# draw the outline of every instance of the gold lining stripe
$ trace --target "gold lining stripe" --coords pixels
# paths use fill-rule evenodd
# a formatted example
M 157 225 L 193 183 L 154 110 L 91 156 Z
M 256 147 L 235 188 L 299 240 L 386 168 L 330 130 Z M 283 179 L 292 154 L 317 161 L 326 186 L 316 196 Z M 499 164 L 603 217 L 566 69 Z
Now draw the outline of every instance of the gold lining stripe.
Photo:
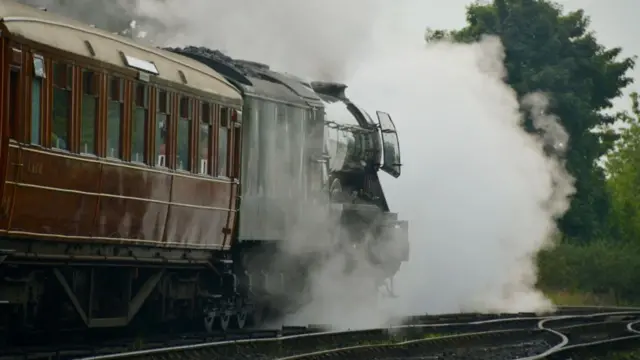
M 167 246 L 177 246 L 185 248 L 203 249 L 210 250 L 220 250 L 225 248 L 220 245 L 194 244 L 189 244 L 173 242 L 163 242 L 155 240 L 149 240 L 130 238 L 99 237 L 91 236 L 87 236 L 67 235 L 44 233 L 21 231 L 9 231 L 2 229 L 0 233 L 5 233 L 11 235 L 17 235 L 37 237 L 44 237 L 81 240 L 91 239 L 94 240 L 100 240 L 110 242 L 123 242 L 123 245 L 133 245 L 129 243 L 140 243 Z M 33 256 L 37 258 L 37 255 Z
M 5 183 L 17 186 L 25 187 L 69 193 L 92 196 L 114 198 L 132 200 L 156 203 L 165 205 L 169 205 L 192 208 L 200 209 L 232 212 L 236 212 L 236 210 L 232 209 L 199 205 L 188 204 L 158 200 L 145 198 L 133 197 L 121 195 L 116 195 L 104 193 L 87 192 L 83 191 L 68 189 L 53 187 L 10 181 L 6 181 Z

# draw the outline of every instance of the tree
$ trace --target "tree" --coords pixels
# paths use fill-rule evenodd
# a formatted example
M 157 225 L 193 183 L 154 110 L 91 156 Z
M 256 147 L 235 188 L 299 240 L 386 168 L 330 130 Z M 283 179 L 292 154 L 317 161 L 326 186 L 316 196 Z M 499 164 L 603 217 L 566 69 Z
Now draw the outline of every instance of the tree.
M 521 97 L 536 90 L 550 94 L 550 111 L 559 116 L 570 137 L 570 144 L 566 154 L 568 171 L 576 178 L 576 189 L 571 208 L 560 221 L 559 226 L 566 236 L 583 241 L 603 236 L 609 229 L 607 222 L 610 204 L 606 189 L 604 172 L 595 162 L 609 150 L 614 140 L 610 131 L 602 134 L 591 132 L 595 127 L 610 124 L 615 121 L 615 117 L 603 114 L 602 110 L 612 107 L 611 100 L 620 95 L 622 89 L 633 81 L 626 73 L 634 67 L 634 58 L 619 59 L 621 48 L 608 49 L 598 43 L 593 32 L 588 31 L 589 18 L 580 10 L 563 15 L 561 6 L 545 0 L 495 0 L 489 4 L 473 4 L 467 7 L 467 26 L 460 30 L 446 31 L 438 30 L 427 33 L 427 42 L 444 38 L 459 42 L 471 42 L 479 40 L 482 35 L 496 35 L 500 37 L 506 52 L 505 66 L 507 70 L 507 81 Z M 524 125 L 527 130 L 534 131 L 529 119 Z
M 611 219 L 617 226 L 618 234 L 621 239 L 633 242 L 637 242 L 640 237 L 640 170 L 640 124 L 640 110 L 638 93 L 631 93 L 632 113 L 619 113 L 618 118 L 624 122 L 626 126 L 620 133 L 620 138 L 615 147 L 607 157 L 605 165 L 608 176 L 607 184 L 611 197 Z

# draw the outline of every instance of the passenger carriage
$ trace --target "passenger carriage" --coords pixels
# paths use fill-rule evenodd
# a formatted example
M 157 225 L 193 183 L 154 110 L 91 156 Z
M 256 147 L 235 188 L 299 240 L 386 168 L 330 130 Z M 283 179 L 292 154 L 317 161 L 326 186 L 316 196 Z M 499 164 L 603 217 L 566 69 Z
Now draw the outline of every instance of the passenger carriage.
M 369 277 L 379 282 L 393 276 L 408 257 L 407 223 L 389 209 L 377 174 L 380 169 L 397 178 L 400 174 L 399 142 L 389 114 L 378 112 L 378 122 L 346 98 L 343 85 L 309 83 L 254 62 L 211 58 L 176 49 L 169 51 L 144 46 L 126 38 L 34 8 L 3 0 L 0 4 L 0 183 L 0 329 L 41 328 L 79 325 L 94 328 L 127 326 L 137 318 L 146 323 L 203 319 L 208 330 L 261 322 L 264 308 L 296 310 L 303 302 L 307 276 L 322 259 L 326 241 L 336 245 L 330 252 L 366 251 L 375 273 Z M 282 244 L 289 246 L 301 241 L 320 246 L 284 259 L 278 251 Z
M 63 319 L 79 320 L 90 327 L 121 326 L 129 323 L 155 288 L 156 319 L 198 316 L 197 298 L 217 297 L 213 290 L 220 277 L 200 282 L 198 268 L 211 268 L 210 274 L 229 274 L 227 259 L 235 224 L 240 164 L 242 95 L 216 72 L 196 61 L 159 49 L 142 46 L 123 37 L 10 1 L 0 2 L 1 89 L 0 170 L 2 208 L 0 217 L 0 305 L 0 316 L 6 324 L 24 318 L 27 325 L 40 321 L 48 313 L 61 313 Z

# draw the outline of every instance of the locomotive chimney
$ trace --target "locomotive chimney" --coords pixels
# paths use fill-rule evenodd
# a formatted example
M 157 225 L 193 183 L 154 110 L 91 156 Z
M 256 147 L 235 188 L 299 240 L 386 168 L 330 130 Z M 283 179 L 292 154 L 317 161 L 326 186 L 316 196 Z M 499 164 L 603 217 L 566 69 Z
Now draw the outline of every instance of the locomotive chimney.
M 345 90 L 346 92 L 347 85 L 339 83 L 331 82 L 327 82 L 315 81 L 311 82 L 311 86 L 314 91 L 320 94 L 331 96 L 340 99 L 346 99 Z

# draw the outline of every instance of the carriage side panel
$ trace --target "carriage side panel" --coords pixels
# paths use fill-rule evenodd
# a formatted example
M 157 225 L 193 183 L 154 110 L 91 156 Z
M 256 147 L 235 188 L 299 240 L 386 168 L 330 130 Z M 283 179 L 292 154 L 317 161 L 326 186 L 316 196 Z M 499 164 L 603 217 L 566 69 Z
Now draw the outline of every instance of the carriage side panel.
M 1 220 L 2 230 L 13 236 L 44 240 L 86 241 L 171 247 L 218 249 L 230 243 L 236 199 L 233 159 L 239 157 L 228 138 L 235 132 L 229 129 L 224 146 L 220 146 L 219 116 L 214 115 L 213 109 L 240 109 L 243 102 L 239 92 L 218 74 L 197 62 L 169 53 L 135 44 L 129 40 L 28 7 L 7 3 L 3 7 L 2 23 L 6 31 L 1 41 L 11 40 L 28 50 L 21 53 L 22 64 L 19 116 L 13 113 L 18 125 L 14 132 L 14 142 L 5 152 L 6 164 L 12 163 L 3 188 L 2 202 L 5 215 Z M 209 118 L 200 118 L 202 103 L 209 105 Z M 4 124 L 9 124 L 9 108 L 3 107 Z M 183 97 L 190 105 L 185 113 L 181 105 Z M 236 126 L 228 121 L 224 126 L 232 130 Z M 3 59 L 14 55 L 5 49 Z M 8 63 L 3 68 L 3 79 L 8 71 Z M 4 82 L 3 92 L 9 90 L 9 84 Z M 206 142 L 205 152 L 199 151 Z

